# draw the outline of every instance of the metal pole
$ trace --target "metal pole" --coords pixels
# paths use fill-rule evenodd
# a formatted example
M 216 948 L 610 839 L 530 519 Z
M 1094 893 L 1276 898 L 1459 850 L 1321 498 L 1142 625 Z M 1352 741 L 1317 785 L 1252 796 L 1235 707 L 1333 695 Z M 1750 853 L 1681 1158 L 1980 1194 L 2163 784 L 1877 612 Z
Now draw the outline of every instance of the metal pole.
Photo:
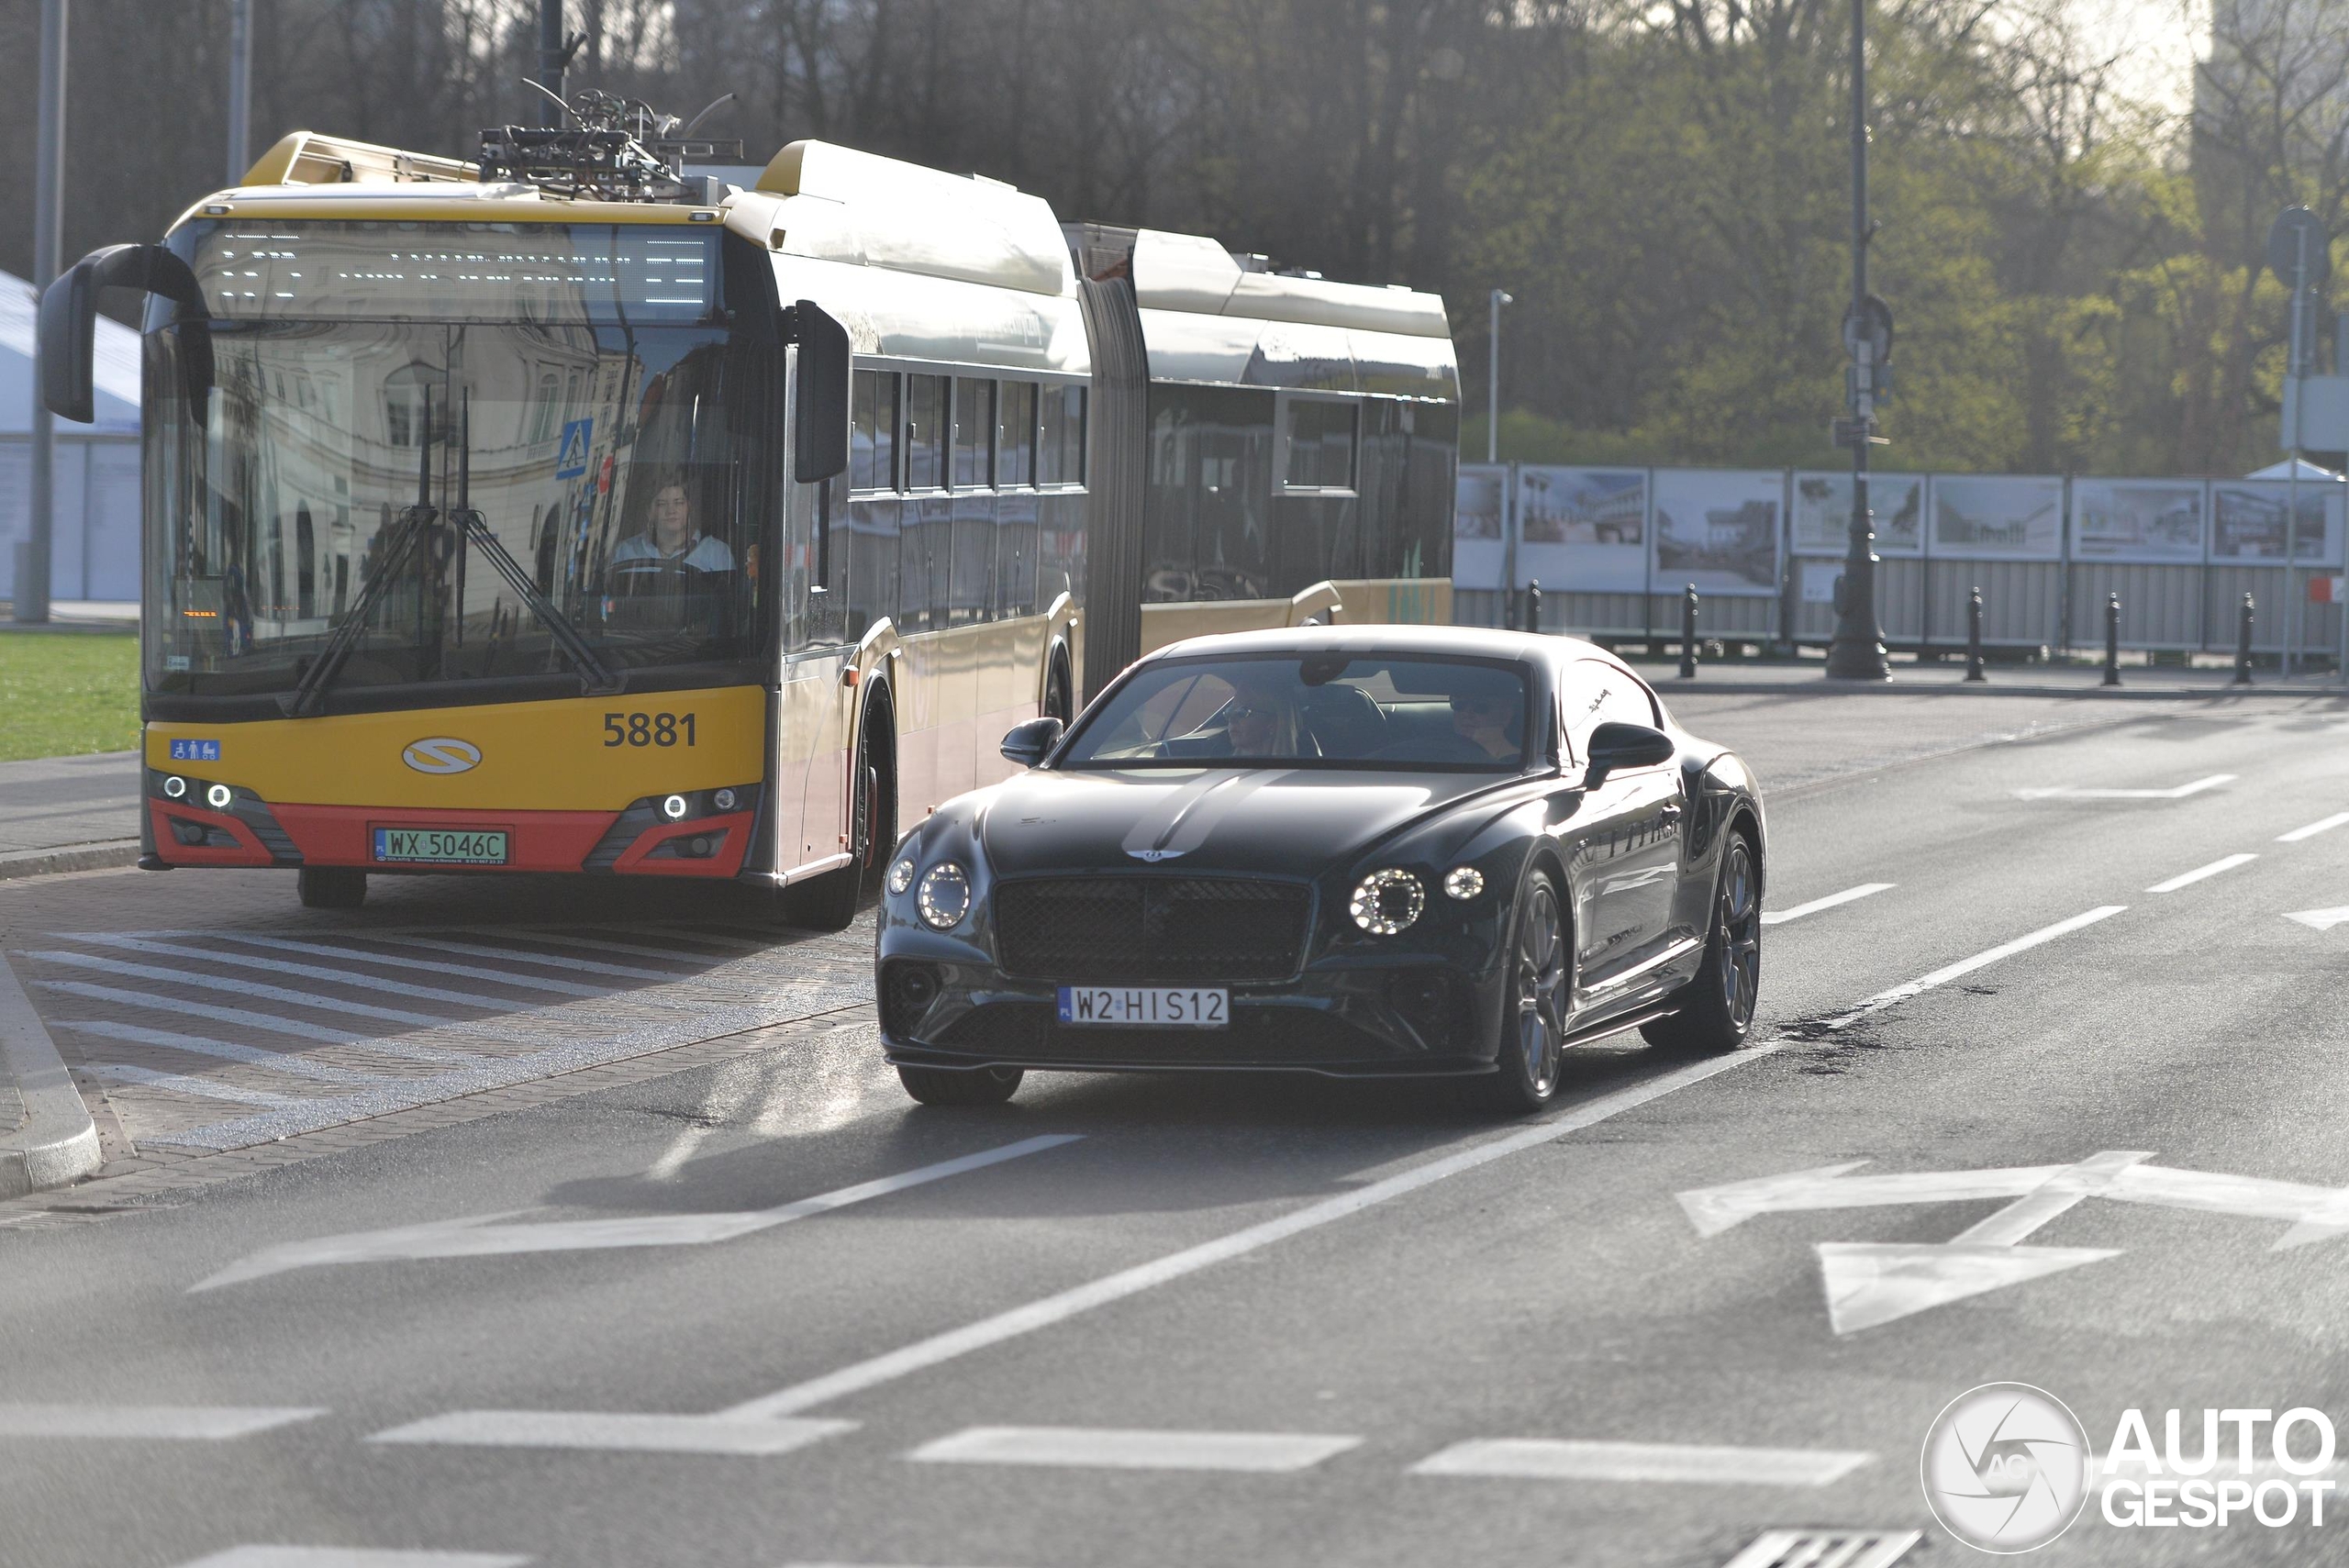
M 52 282 L 61 267 L 61 204 L 68 20 L 66 0 L 43 0 L 40 21 L 39 95 L 35 161 L 33 282 L 37 295 Z M 37 392 L 31 400 L 30 450 L 31 462 L 28 537 L 17 553 L 12 614 L 18 623 L 36 624 L 49 621 L 54 496 L 54 418 Z
M 540 83 L 560 99 L 563 92 L 565 56 L 566 52 L 562 0 L 540 0 Z M 559 128 L 562 117 L 559 106 L 541 97 L 539 101 L 539 117 L 541 127 Z
M 2295 575 L 2297 550 L 2298 502 L 2300 462 L 2300 408 L 2305 395 L 2305 366 L 2303 321 L 2308 268 L 2309 228 L 2304 224 L 2296 228 L 2297 259 L 2291 306 L 2288 373 L 2293 382 L 2284 579 L 2284 605 L 2280 621 L 2283 642 L 2279 674 L 2288 679 L 2293 672 L 2296 612 Z
M 2105 639 L 2106 644 L 2104 672 L 2101 685 L 2115 688 L 2122 684 L 2119 669 L 2119 657 L 2121 603 L 2118 592 L 2110 592 L 2105 611 Z
M 1872 517 L 1868 491 L 1869 437 L 1874 428 L 1874 346 L 1865 327 L 1854 333 L 1853 501 L 1848 552 L 1837 598 L 1838 621 L 1826 664 L 1826 675 L 1838 679 L 1887 680 L 1890 675 L 1876 605 Z M 1853 320 L 1865 323 L 1867 300 L 1866 253 L 1871 233 L 1867 205 L 1867 106 L 1865 53 L 1865 0 L 1852 0 L 1850 64 L 1851 74 Z
M 1968 683 L 1987 683 L 1983 640 L 1984 604 L 1981 590 L 1978 584 L 1972 588 L 1968 603 L 1967 671 L 1964 680 Z
M 1542 631 L 1542 591 L 1537 577 L 1531 582 L 1527 596 L 1527 621 L 1525 630 L 1537 634 Z
M 227 114 L 227 186 L 239 186 L 250 166 L 250 145 L 251 54 L 250 0 L 231 0 L 229 17 L 229 78 Z
M 2240 608 L 2235 672 L 2232 684 L 2248 685 L 2254 684 L 2251 670 L 2255 610 L 2253 594 L 2244 592 Z
M 1678 673 L 1680 679 L 1694 679 L 1698 673 L 1697 631 L 1699 609 L 1698 591 L 1692 583 L 1685 586 L 1682 608 L 1681 648 Z
M 1497 287 L 1489 292 L 1487 431 L 1487 463 L 1497 463 L 1499 359 L 1499 326 L 1501 306 L 1513 302 L 1513 296 Z

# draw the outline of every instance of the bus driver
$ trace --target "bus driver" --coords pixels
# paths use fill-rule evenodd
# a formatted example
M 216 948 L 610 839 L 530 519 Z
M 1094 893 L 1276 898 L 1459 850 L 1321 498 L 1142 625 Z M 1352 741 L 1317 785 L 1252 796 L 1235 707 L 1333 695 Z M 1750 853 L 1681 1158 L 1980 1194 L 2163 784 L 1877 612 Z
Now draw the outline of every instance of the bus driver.
M 695 526 L 686 486 L 679 480 L 663 481 L 653 493 L 647 530 L 626 538 L 615 547 L 611 558 L 615 565 L 631 562 L 672 562 L 704 573 L 730 572 L 735 564 L 729 550 L 723 540 L 700 533 Z

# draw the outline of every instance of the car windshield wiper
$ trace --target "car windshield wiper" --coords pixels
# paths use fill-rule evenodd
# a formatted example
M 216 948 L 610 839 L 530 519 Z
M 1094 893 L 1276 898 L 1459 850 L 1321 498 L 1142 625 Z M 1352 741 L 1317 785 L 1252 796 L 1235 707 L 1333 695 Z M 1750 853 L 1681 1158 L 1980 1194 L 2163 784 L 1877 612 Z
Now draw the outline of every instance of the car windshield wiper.
M 463 529 L 466 539 L 482 550 L 499 574 L 540 620 L 581 672 L 583 692 L 593 695 L 618 691 L 622 684 L 551 597 L 540 590 L 487 525 L 482 512 L 470 506 L 470 408 L 468 396 L 460 425 L 459 506 L 451 512 L 451 521 Z

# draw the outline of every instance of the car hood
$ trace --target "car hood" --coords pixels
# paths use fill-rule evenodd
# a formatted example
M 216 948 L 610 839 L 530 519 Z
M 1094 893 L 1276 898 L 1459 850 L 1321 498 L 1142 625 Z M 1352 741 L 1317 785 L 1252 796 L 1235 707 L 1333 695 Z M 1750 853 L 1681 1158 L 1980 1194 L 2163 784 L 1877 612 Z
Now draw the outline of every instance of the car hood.
M 1187 870 L 1245 871 L 1312 876 L 1351 859 L 1381 839 L 1435 810 L 1514 780 L 1486 773 L 1366 773 L 1252 768 L 1237 769 L 1030 772 L 984 792 L 979 829 L 988 863 L 997 876 L 1167 863 Z

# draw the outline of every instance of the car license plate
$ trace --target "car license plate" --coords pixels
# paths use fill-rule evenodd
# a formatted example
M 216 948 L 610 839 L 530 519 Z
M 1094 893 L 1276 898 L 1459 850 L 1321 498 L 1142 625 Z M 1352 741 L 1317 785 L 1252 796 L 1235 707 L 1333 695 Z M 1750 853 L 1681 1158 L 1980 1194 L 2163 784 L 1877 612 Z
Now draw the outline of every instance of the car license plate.
M 1063 986 L 1058 989 L 1058 1018 L 1063 1024 L 1221 1029 L 1229 1023 L 1229 997 L 1225 989 L 1191 988 L 1079 987 Z
M 508 834 L 503 830 L 412 828 L 380 827 L 373 828 L 373 860 L 378 862 L 469 865 L 503 865 L 508 862 Z

